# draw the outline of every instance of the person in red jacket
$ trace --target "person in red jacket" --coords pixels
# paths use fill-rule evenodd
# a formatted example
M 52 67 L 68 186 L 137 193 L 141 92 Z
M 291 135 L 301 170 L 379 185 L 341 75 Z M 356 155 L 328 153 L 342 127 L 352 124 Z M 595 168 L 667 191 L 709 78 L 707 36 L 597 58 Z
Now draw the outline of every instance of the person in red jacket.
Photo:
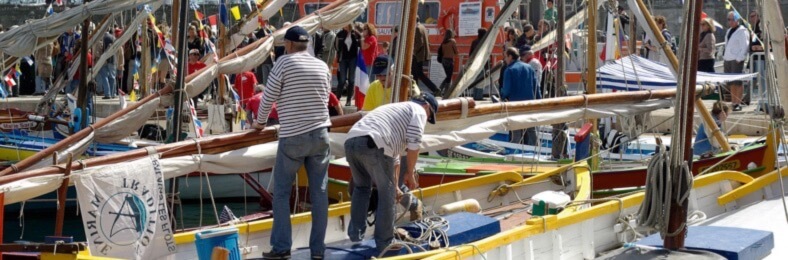
M 233 87 L 239 96 L 240 100 L 245 100 L 251 98 L 255 93 L 254 91 L 255 87 L 258 83 L 256 77 L 252 71 L 247 71 L 240 73 L 236 74 L 234 85 Z
M 257 85 L 254 89 L 254 95 L 251 97 L 242 101 L 243 104 L 248 116 L 251 116 L 250 120 L 253 122 L 257 117 L 258 109 L 260 105 L 261 101 L 263 97 L 263 85 Z M 278 111 L 277 113 L 276 104 L 274 103 L 267 119 L 266 126 L 274 125 L 279 124 Z
M 79 70 L 77 70 L 72 78 L 70 83 L 66 88 L 66 93 L 72 93 L 77 89 L 80 84 L 80 74 Z M 89 69 L 93 67 L 93 60 L 92 49 L 90 49 L 87 54 L 87 68 Z

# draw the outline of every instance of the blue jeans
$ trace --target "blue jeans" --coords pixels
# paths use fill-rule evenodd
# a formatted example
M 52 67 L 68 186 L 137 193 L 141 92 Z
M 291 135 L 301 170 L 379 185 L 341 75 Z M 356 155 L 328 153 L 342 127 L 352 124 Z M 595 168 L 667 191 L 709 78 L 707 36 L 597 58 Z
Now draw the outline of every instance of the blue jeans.
M 323 255 L 325 250 L 325 238 L 328 215 L 327 178 L 329 147 L 328 128 L 321 128 L 296 136 L 279 138 L 276 160 L 273 172 L 274 183 L 273 200 L 273 226 L 271 238 L 272 251 L 278 253 L 290 251 L 292 244 L 292 231 L 290 219 L 290 198 L 292 186 L 297 172 L 303 164 L 306 168 L 308 180 L 311 208 L 312 223 L 309 246 L 312 255 Z
M 78 89 L 80 82 L 80 80 L 76 79 L 74 79 L 69 82 L 69 85 L 66 86 L 65 92 L 68 94 L 68 93 L 72 93 L 77 89 Z
M 349 138 L 345 143 L 346 157 L 351 170 L 354 187 L 351 202 L 351 217 L 348 229 L 348 235 L 351 241 L 357 242 L 363 239 L 366 228 L 366 215 L 370 200 L 372 183 L 378 188 L 378 202 L 375 214 L 375 229 L 374 236 L 377 249 L 381 250 L 388 246 L 393 240 L 393 235 L 396 195 L 396 187 L 394 176 L 395 159 L 384 154 L 384 150 L 369 146 L 369 136 Z
M 351 59 L 347 60 L 339 60 L 338 80 L 337 91 L 336 95 L 340 101 L 344 91 L 347 91 L 348 103 L 352 97 L 354 93 L 355 77 L 356 63 L 356 59 Z
M 44 78 L 44 77 L 35 76 L 35 93 L 38 94 L 42 94 L 46 92 L 50 86 L 51 84 L 50 78 L 48 77 Z
M 538 140 L 536 132 L 536 128 L 532 127 L 524 129 L 516 130 L 512 130 L 510 133 L 510 142 L 514 143 L 521 144 L 536 146 L 538 145 Z
M 106 63 L 100 70 L 96 79 L 98 85 L 102 88 L 104 97 L 113 97 L 117 96 L 117 91 L 115 87 L 116 79 L 116 66 L 112 63 Z

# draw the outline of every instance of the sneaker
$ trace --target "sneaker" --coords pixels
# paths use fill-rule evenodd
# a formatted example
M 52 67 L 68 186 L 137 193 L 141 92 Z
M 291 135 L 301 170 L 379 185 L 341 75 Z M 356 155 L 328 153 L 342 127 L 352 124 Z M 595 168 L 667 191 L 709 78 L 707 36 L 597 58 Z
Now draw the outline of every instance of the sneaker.
M 102 98 L 104 100 L 108 100 L 113 98 L 106 96 Z
M 311 255 L 311 259 L 316 260 L 320 260 L 324 259 L 324 255 Z
M 290 259 L 291 254 L 290 251 L 288 251 L 277 253 L 272 250 L 269 252 L 264 252 L 263 255 L 263 259 L 277 260 L 278 259 Z
M 422 219 L 423 209 L 423 203 L 419 200 L 417 200 L 418 204 L 416 208 L 417 209 L 410 210 L 410 220 L 411 222 L 416 221 Z
M 740 111 L 742 110 L 742 106 L 738 104 L 736 105 L 734 105 L 732 111 Z

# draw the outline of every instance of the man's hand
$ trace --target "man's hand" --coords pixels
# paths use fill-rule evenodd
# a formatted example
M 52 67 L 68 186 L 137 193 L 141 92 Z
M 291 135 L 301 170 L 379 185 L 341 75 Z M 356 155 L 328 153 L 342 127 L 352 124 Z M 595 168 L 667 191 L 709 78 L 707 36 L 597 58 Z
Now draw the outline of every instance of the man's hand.
M 413 190 L 419 187 L 418 181 L 415 178 L 415 172 L 412 172 L 406 176 L 405 177 L 404 181 L 406 186 L 411 190 Z
M 404 194 L 400 189 L 399 187 L 396 187 L 396 201 L 400 201 L 400 200 Z
M 252 126 L 255 129 L 261 130 L 265 128 L 265 125 L 258 124 L 257 122 L 254 122 Z

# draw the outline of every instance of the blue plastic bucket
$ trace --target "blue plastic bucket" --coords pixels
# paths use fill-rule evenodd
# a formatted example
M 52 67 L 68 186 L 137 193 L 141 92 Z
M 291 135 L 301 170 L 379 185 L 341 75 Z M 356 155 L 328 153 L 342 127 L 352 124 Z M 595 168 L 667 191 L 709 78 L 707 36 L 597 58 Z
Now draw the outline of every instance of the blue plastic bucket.
M 241 256 L 238 244 L 238 228 L 230 227 L 228 228 L 220 228 L 201 231 L 195 234 L 195 244 L 197 249 L 199 260 L 210 260 L 212 253 L 214 247 L 222 247 L 230 251 L 229 260 L 240 260 Z

